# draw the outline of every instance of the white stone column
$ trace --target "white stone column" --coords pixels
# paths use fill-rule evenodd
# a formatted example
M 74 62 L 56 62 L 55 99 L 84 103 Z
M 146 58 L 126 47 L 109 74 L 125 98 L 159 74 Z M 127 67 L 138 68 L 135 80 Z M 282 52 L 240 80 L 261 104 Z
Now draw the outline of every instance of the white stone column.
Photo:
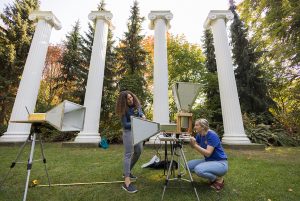
M 226 26 L 225 22 L 228 20 L 233 19 L 233 14 L 228 10 L 214 10 L 209 13 L 205 23 L 204 27 L 207 28 L 211 27 L 213 35 L 217 67 L 219 86 L 221 100 L 222 112 L 224 127 L 225 132 L 222 141 L 223 143 L 232 144 L 250 144 L 250 141 L 247 137 L 245 133 L 242 118 L 237 89 L 236 84 L 233 67 L 228 38 L 226 30 Z
M 27 120 L 28 116 L 27 111 L 25 107 L 27 107 L 29 112 L 32 113 L 34 112 L 39 89 L 47 51 L 49 43 L 52 27 L 58 30 L 62 27 L 59 21 L 53 14 L 51 11 L 35 11 L 29 15 L 29 20 L 37 20 L 37 24 L 36 28 L 29 51 L 20 83 L 10 119 L 10 121 L 17 120 Z M 15 123 L 9 123 L 7 131 L 4 134 L 0 139 L 0 142 L 20 142 L 26 140 L 30 132 L 31 124 Z
M 75 138 L 75 142 L 82 143 L 97 143 L 101 140 L 99 132 L 99 125 L 101 105 L 102 92 L 104 76 L 105 59 L 106 53 L 108 31 L 108 27 L 113 16 L 110 11 L 92 11 L 89 15 L 89 19 L 96 22 L 92 51 L 87 83 L 87 87 L 85 95 L 84 105 L 86 108 L 84 127 L 83 131 L 79 133 L 77 137 Z
M 154 83 L 153 90 L 153 121 L 163 124 L 169 124 L 169 108 L 168 85 L 168 73 L 167 50 L 167 34 L 166 36 L 167 31 L 170 27 L 170 20 L 174 17 L 170 11 L 151 11 L 148 17 L 150 19 L 150 23 L 149 28 L 154 30 L 154 78 L 153 85 Z

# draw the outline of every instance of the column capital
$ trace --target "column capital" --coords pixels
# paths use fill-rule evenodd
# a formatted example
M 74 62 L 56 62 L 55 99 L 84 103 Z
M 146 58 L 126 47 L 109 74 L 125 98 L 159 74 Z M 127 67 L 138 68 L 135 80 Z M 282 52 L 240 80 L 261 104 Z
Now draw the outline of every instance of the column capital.
M 38 19 L 36 20 L 42 19 L 49 23 L 51 25 L 57 30 L 60 30 L 61 28 L 61 23 L 54 14 L 50 11 L 34 11 L 29 15 L 29 19 L 32 20 L 32 21 Z
M 99 19 L 103 19 L 109 26 L 112 26 L 111 20 L 113 16 L 111 12 L 109 11 L 91 11 L 91 12 L 88 16 L 89 19 L 93 21 L 95 21 Z
M 204 28 L 207 29 L 211 26 L 212 22 L 216 20 L 217 19 L 224 19 L 225 22 L 229 20 L 233 19 L 234 15 L 233 14 L 230 10 L 211 10 L 208 15 L 204 23 Z
M 148 16 L 148 17 L 150 21 L 149 27 L 150 29 L 154 29 L 155 25 L 155 20 L 160 19 L 161 19 L 165 20 L 168 30 L 171 26 L 170 25 L 170 21 L 173 17 L 173 14 L 169 11 L 151 11 Z

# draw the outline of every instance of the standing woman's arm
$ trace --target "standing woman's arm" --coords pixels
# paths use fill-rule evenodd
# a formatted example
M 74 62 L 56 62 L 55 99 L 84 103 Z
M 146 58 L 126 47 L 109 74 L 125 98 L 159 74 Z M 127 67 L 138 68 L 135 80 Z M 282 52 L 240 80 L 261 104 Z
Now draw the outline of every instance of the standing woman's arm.
M 143 118 L 144 120 L 146 118 L 140 106 L 138 109 L 139 117 Z
M 127 129 L 131 129 L 131 122 L 129 121 L 128 123 L 127 118 L 125 114 L 123 116 L 122 114 L 122 119 L 121 120 L 123 127 L 123 128 Z

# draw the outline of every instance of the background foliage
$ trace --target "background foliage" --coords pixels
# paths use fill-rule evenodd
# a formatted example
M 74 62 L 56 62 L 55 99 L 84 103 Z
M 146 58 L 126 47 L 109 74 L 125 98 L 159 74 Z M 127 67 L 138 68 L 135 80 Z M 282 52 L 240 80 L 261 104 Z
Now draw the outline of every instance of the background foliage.
M 299 145 L 300 131 L 300 53 L 300 25 L 299 2 L 295 0 L 276 1 L 272 0 L 244 0 L 239 6 L 231 5 L 229 9 L 233 12 L 235 17 L 233 21 L 226 26 L 230 27 L 230 41 L 240 102 L 242 110 L 245 129 L 247 134 L 252 141 L 269 145 Z M 141 23 L 146 19 L 140 14 L 138 1 L 134 1 L 131 7 L 126 30 L 122 38 L 118 41 L 114 41 L 113 30 L 109 29 L 106 54 L 104 83 L 103 84 L 100 125 L 99 132 L 108 138 L 110 142 L 120 142 L 121 138 L 120 121 L 114 112 L 115 102 L 120 90 L 128 89 L 137 94 L 143 104 L 143 108 L 148 119 L 152 119 L 153 61 L 153 36 L 143 36 Z M 80 21 L 75 21 L 73 28 L 66 34 L 66 39 L 59 44 L 53 44 L 49 46 L 36 107 L 36 111 L 45 112 L 65 99 L 67 99 L 83 105 L 94 32 L 94 24 L 90 22 L 88 31 L 82 35 L 80 31 Z M 203 46 L 189 43 L 183 35 L 173 35 L 167 32 L 167 38 L 169 77 L 169 87 L 178 82 L 193 82 L 202 84 L 202 90 L 193 108 L 194 118 L 204 117 L 210 121 L 213 129 L 223 136 L 223 126 L 213 41 L 213 37 L 210 31 L 206 30 L 203 34 Z M 6 129 L 21 76 L 35 28 L 33 22 L 28 20 L 28 14 L 39 7 L 39 2 L 34 0 L 16 0 L 0 12 L 0 80 L 0 136 Z M 61 141 L 73 139 L 77 134 L 73 132 L 60 133 L 49 127 L 45 127 L 44 132 L 48 141 Z M 170 91 L 170 113 L 171 121 L 175 121 L 176 108 Z M 105 1 L 101 0 L 97 8 L 99 10 L 105 10 Z

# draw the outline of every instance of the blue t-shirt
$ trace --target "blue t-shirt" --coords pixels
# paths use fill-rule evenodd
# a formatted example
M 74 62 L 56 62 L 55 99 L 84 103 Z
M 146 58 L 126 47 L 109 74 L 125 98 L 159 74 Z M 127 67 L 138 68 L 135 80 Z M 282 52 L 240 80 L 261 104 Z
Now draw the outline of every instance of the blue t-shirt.
M 209 130 L 207 134 L 204 136 L 202 136 L 199 134 L 196 135 L 196 141 L 202 148 L 206 149 L 208 144 L 209 145 L 213 147 L 214 147 L 214 151 L 212 153 L 209 157 L 204 156 L 206 161 L 214 161 L 227 160 L 227 156 L 221 144 L 221 142 L 218 135 L 213 131 L 211 130 Z
M 135 107 L 134 106 L 130 106 L 125 114 L 126 115 L 123 115 L 121 120 L 123 128 L 123 129 L 130 130 L 131 130 L 131 118 L 129 117 L 133 116 L 138 117 L 142 117 L 144 115 L 141 108 L 135 109 Z

